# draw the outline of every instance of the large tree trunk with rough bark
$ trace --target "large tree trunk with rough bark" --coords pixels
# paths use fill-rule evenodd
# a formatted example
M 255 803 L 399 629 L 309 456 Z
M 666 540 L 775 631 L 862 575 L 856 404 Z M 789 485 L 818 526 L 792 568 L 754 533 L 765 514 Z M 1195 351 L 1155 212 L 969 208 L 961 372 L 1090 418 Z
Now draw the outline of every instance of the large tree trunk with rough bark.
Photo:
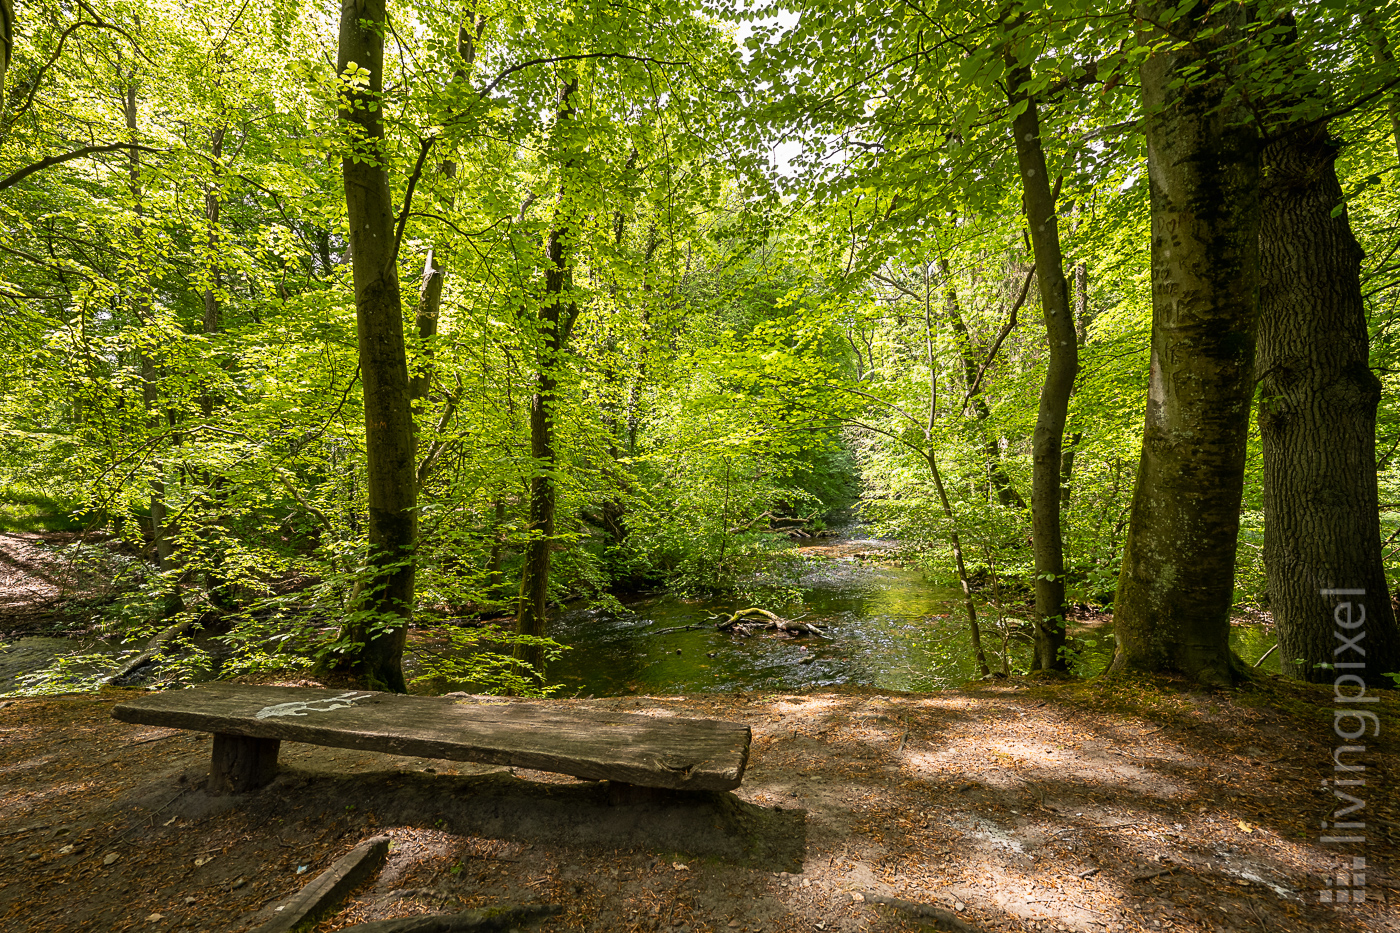
M 415 450 L 395 240 L 395 221 L 388 176 L 384 163 L 382 111 L 384 0 L 344 0 L 340 21 L 338 71 L 344 82 L 352 62 L 361 83 L 342 83 L 339 114 L 350 136 L 353 153 L 342 160 L 356 306 L 357 332 L 364 404 L 368 484 L 368 555 L 364 578 L 357 590 L 356 619 L 341 636 L 342 659 L 338 666 L 353 673 L 366 687 L 403 692 L 402 654 L 413 610 L 417 527 Z
M 1278 633 L 1281 668 L 1285 674 L 1314 682 L 1332 682 L 1335 662 L 1361 663 L 1376 674 L 1400 671 L 1400 642 L 1382 560 L 1375 454 L 1375 423 L 1382 385 L 1369 368 L 1368 330 L 1359 274 L 1363 254 L 1352 233 L 1334 163 L 1339 147 L 1322 124 L 1309 123 L 1283 132 L 1265 148 L 1261 228 L 1261 308 L 1257 366 L 1260 377 L 1259 423 L 1263 458 L 1265 531 L 1264 552 L 1270 606 Z M 1338 656 L 1334 610 L 1340 600 L 1365 606 L 1364 645 Z
M 529 492 L 529 539 L 526 545 L 516 629 L 518 634 L 539 637 L 547 635 L 547 607 L 556 507 L 554 425 L 557 385 L 556 371 L 578 308 L 568 296 L 570 285 L 569 259 L 566 253 L 567 226 L 566 181 L 562 179 L 555 223 L 547 238 L 545 296 L 539 312 L 540 350 L 530 408 L 531 455 L 535 465 Z M 556 145 L 563 145 L 561 129 L 574 115 L 571 99 L 578 86 L 576 80 L 561 86 L 555 128 Z M 538 679 L 543 677 L 543 650 L 539 645 L 521 643 L 515 646 L 514 657 L 530 665 Z M 570 164 L 566 158 L 561 168 L 567 173 Z
M 1229 621 L 1251 399 L 1258 308 L 1259 138 L 1248 116 L 1229 96 L 1229 77 L 1221 72 L 1224 47 L 1238 39 L 1245 21 L 1243 7 L 1197 8 L 1173 20 L 1170 4 L 1151 2 L 1142 8 L 1144 22 L 1166 22 L 1183 44 L 1155 50 L 1141 68 L 1152 216 L 1153 329 L 1145 432 L 1114 612 L 1117 647 L 1112 669 L 1175 670 L 1202 681 L 1225 682 L 1237 676 L 1238 664 L 1229 647 Z M 1151 40 L 1163 38 L 1154 26 Z
M 1025 92 L 1031 78 L 1030 67 L 1013 64 L 1010 77 L 1013 130 L 1022 184 L 1024 210 L 1030 235 L 1047 337 L 1047 364 L 1033 437 L 1032 492 L 1031 502 L 1035 575 L 1035 625 L 1032 670 L 1067 670 L 1063 649 L 1065 642 L 1065 574 L 1061 520 L 1063 439 L 1069 403 L 1078 369 L 1078 343 L 1063 265 L 1054 193 L 1051 188 L 1040 133 L 1036 101 Z

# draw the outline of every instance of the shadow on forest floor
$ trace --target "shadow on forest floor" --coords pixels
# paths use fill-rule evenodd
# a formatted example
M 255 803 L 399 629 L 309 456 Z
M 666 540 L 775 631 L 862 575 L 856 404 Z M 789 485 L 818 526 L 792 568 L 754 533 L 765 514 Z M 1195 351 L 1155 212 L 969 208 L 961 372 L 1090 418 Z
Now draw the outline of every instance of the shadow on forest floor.
M 247 930 L 273 915 L 275 906 L 364 837 L 387 831 L 395 843 L 384 871 L 317 930 L 332 931 L 361 920 L 546 900 L 565 908 L 543 928 L 576 931 L 892 931 L 929 929 L 934 907 L 974 930 L 1400 931 L 1394 902 L 1400 821 L 1395 783 L 1400 704 L 1392 693 L 1377 705 L 1382 735 L 1357 759 L 1366 765 L 1364 844 L 1324 845 L 1319 825 L 1335 811 L 1331 691 L 1267 678 L 1237 690 L 1207 692 L 1169 681 L 1121 680 L 1055 685 L 1020 682 L 932 694 L 887 694 L 866 690 L 554 701 L 560 706 L 708 717 L 748 723 L 755 730 L 750 769 L 739 792 L 611 807 L 601 786 L 552 775 L 286 744 L 283 775 L 262 791 L 239 798 L 209 798 L 201 788 L 210 742 L 192 734 L 113 722 L 108 711 L 125 693 L 11 701 L 0 707 L 0 878 L 0 927 L 9 930 Z M 1364 883 L 1364 903 L 1319 903 L 1342 869 L 1353 890 Z

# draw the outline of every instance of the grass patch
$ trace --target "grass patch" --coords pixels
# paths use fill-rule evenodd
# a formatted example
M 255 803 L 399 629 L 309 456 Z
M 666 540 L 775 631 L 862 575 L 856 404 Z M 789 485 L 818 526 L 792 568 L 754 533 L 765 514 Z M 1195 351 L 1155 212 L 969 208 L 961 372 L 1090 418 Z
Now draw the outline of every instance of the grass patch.
M 11 483 L 0 488 L 0 532 L 59 532 L 82 531 L 85 523 L 73 515 L 78 503 L 57 498 L 38 487 L 25 483 Z

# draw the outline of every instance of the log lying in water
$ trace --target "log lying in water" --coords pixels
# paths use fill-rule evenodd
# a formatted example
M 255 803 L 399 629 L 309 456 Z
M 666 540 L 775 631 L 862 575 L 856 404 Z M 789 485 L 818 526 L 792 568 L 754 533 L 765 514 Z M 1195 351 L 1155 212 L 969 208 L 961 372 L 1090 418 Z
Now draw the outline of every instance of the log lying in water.
M 824 635 L 823 631 L 811 624 L 793 620 L 784 619 L 769 611 L 754 607 L 740 610 L 716 624 L 719 631 L 733 631 L 746 636 L 756 630 L 770 628 L 793 636 L 810 635 Z

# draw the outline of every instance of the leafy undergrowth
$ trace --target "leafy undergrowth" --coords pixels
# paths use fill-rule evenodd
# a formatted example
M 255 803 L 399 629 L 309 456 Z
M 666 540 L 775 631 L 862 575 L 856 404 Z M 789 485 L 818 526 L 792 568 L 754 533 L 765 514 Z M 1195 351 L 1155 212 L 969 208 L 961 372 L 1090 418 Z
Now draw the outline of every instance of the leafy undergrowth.
M 902 695 L 863 690 L 548 701 L 558 707 L 707 717 L 748 723 L 755 732 L 749 772 L 732 799 L 609 805 L 599 786 L 553 775 L 285 744 L 282 776 L 260 792 L 240 798 L 208 798 L 201 786 L 210 743 L 185 733 L 116 723 L 107 714 L 122 693 L 12 701 L 0 710 L 0 768 L 8 777 L 0 801 L 0 928 L 8 930 L 249 930 L 272 915 L 277 905 L 364 837 L 387 831 L 396 841 L 385 869 L 317 930 L 327 933 L 370 919 L 546 901 L 565 909 L 543 929 L 575 931 L 908 931 L 946 927 L 919 915 L 937 907 L 977 931 L 1396 931 L 1396 699 L 1375 704 L 1383 734 L 1350 760 L 1365 763 L 1365 844 L 1324 845 L 1319 824 L 1335 811 L 1331 691 L 1265 678 L 1234 691 L 1202 691 L 1177 682 L 1137 678 L 1053 685 L 1012 682 L 974 690 Z M 1345 866 L 1347 882 L 1364 883 L 1364 903 L 1319 903 Z

